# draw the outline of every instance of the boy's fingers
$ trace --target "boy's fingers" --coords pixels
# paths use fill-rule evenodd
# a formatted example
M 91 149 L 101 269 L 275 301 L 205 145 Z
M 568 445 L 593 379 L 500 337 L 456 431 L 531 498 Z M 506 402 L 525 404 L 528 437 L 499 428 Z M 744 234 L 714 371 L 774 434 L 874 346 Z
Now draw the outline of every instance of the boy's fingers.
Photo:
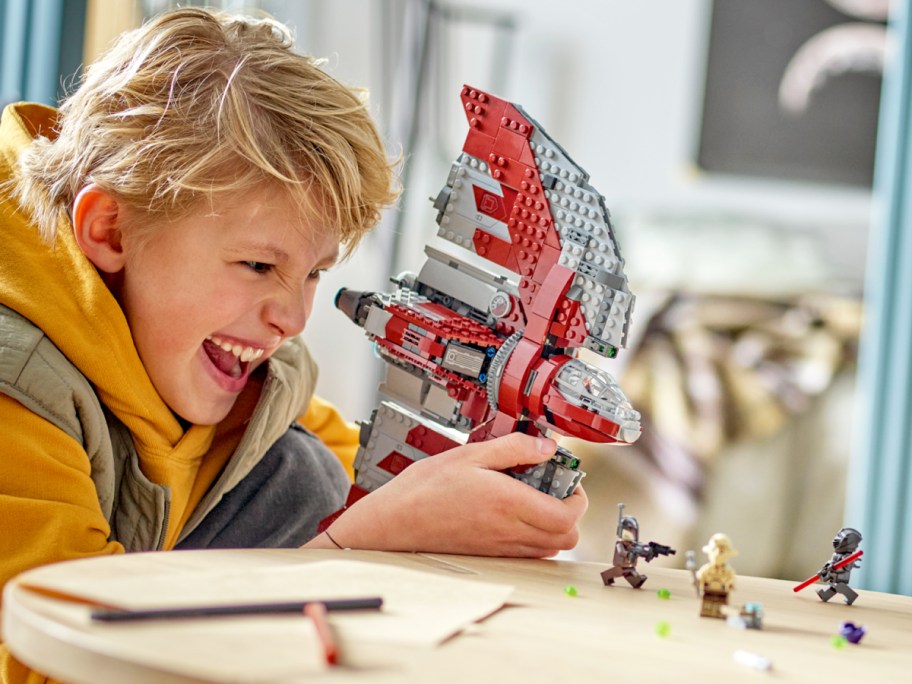
M 557 446 L 556 442 L 550 438 L 534 437 L 520 433 L 514 433 L 491 440 L 466 445 L 465 449 L 480 463 L 492 469 L 502 470 L 517 466 L 537 464 L 550 459 L 555 453 Z
M 563 534 L 575 529 L 578 522 L 588 508 L 588 497 L 580 484 L 572 495 L 562 500 L 551 497 L 551 501 L 541 499 L 536 506 L 525 509 L 521 514 L 523 521 L 535 529 L 554 534 Z

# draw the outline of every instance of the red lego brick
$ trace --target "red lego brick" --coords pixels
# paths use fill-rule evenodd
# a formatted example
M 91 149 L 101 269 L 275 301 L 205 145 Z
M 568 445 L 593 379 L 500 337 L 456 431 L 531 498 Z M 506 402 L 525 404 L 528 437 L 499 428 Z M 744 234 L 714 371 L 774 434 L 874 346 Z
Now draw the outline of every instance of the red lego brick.
M 495 194 L 479 186 L 473 185 L 472 188 L 474 195 L 476 208 L 478 212 L 491 217 L 501 222 L 506 222 L 508 218 L 508 208 L 506 204 L 506 198 Z M 512 209 L 512 204 L 515 198 L 515 191 L 510 198 L 510 206 Z
M 537 344 L 544 344 L 547 336 L 550 324 L 549 320 L 530 312 L 527 319 L 526 325 L 523 332 L 524 336 Z
M 512 163 L 519 163 L 523 149 L 528 147 L 528 142 L 526 138 L 514 131 L 502 126 L 495 137 L 494 144 L 488 159 L 492 169 L 497 168 L 504 168 L 508 166 Z
M 494 145 L 494 137 L 479 131 L 470 130 L 462 149 L 467 153 L 483 160 L 487 159 Z
M 558 346 L 581 347 L 588 333 L 585 323 L 584 314 L 581 309 L 578 301 L 570 300 L 563 298 L 560 304 L 556 319 L 551 325 L 549 333 L 557 338 Z
M 532 279 L 543 283 L 547 280 L 552 279 L 549 275 L 554 268 L 559 268 L 557 265 L 561 251 L 546 244 L 541 247 L 539 259 L 537 260 L 536 269 Z
M 481 256 L 514 272 L 518 272 L 519 266 L 514 255 L 512 244 L 476 227 L 473 237 L 473 242 L 476 252 Z
M 487 391 L 480 393 L 476 393 L 468 396 L 462 404 L 459 413 L 470 420 L 472 425 L 478 425 L 488 420 L 491 410 L 487 397 Z
M 544 415 L 543 399 L 547 394 L 548 389 L 553 383 L 554 377 L 568 357 L 562 355 L 544 360 L 535 367 L 536 374 L 529 392 L 525 399 L 525 404 L 529 415 Z
M 407 435 L 406 443 L 420 450 L 429 455 L 435 455 L 454 448 L 461 445 L 457 441 L 424 426 L 418 425 L 411 429 Z
M 473 130 L 484 133 L 493 137 L 496 133 L 504 114 L 504 110 L 507 103 L 503 100 L 493 96 L 488 93 L 465 85 L 462 90 L 461 98 L 469 126 L 470 134 Z
M 517 344 L 507 361 L 498 391 L 498 410 L 517 417 L 521 414 L 522 406 L 522 395 L 524 388 L 535 362 L 541 357 L 542 345 L 523 337 Z
M 530 138 L 534 130 L 534 126 L 513 105 L 506 103 L 500 123 L 501 127 L 509 129 L 517 133 L 527 139 Z
M 567 402 L 555 387 L 551 387 L 543 401 L 552 412 L 551 416 L 556 429 L 562 434 L 598 443 L 616 443 L 619 429 L 618 425 L 599 414 Z
M 406 468 L 414 463 L 414 461 L 397 451 L 393 451 L 378 462 L 377 467 L 380 469 L 388 472 L 395 476 L 399 474 Z
M 532 305 L 532 312 L 550 321 L 555 319 L 565 295 L 572 284 L 575 272 L 562 266 L 555 265 L 550 271 L 551 276 L 542 284 Z

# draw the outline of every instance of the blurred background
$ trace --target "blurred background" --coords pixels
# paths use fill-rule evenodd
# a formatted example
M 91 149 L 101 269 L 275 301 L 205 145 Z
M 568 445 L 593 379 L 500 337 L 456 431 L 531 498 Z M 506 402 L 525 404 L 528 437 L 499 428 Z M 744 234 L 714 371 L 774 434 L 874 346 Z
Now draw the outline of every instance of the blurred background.
M 295 29 L 299 51 L 326 58 L 326 69 L 343 82 L 369 89 L 371 106 L 393 155 L 402 154 L 403 197 L 352 259 L 327 273 L 305 336 L 322 369 L 318 390 L 352 420 L 366 419 L 378 400 L 376 390 L 383 368 L 361 331 L 331 306 L 338 287 L 388 290 L 388 276 L 422 267 L 424 245 L 437 243 L 433 198 L 442 186 L 467 132 L 458 94 L 464 82 L 519 104 L 587 170 L 611 211 L 636 304 L 628 347 L 615 360 L 598 360 L 619 382 L 643 417 L 643 438 L 631 448 L 568 443 L 582 460 L 591 504 L 576 559 L 610 561 L 619 502 L 640 522 L 641 538 L 674 546 L 678 555 L 655 563 L 681 566 L 685 548 L 699 549 L 713 532 L 727 532 L 740 552 L 733 565 L 739 573 L 801 580 L 815 572 L 832 554 L 830 539 L 844 523 L 859 527 L 880 552 L 883 570 L 864 577 L 869 586 L 911 593 L 898 546 L 910 512 L 900 507 L 877 518 L 877 494 L 885 478 L 894 484 L 892 499 L 904 500 L 908 487 L 908 441 L 899 444 L 900 461 L 884 469 L 867 441 L 874 393 L 859 398 L 858 361 L 864 309 L 871 325 L 870 266 L 891 250 L 886 239 L 872 241 L 872 227 L 889 221 L 890 212 L 872 189 L 875 177 L 890 178 L 878 149 L 882 77 L 898 42 L 888 26 L 888 0 L 660 0 L 637 4 L 620 0 L 499 0 L 496 4 L 467 0 L 265 0 L 205 4 L 232 10 L 269 13 Z M 80 65 L 97 57 L 118 33 L 177 3 L 148 0 L 0 0 L 0 99 L 55 102 L 77 83 Z M 890 318 L 889 307 L 877 299 L 875 322 Z M 871 376 L 886 363 L 872 351 Z M 864 527 L 878 524 L 877 542 Z M 899 376 L 903 395 L 910 378 Z

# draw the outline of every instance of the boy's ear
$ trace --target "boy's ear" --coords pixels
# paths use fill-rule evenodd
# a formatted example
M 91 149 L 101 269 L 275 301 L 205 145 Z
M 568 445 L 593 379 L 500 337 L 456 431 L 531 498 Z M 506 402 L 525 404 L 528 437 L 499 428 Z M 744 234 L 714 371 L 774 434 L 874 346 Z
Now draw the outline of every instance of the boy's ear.
M 92 263 L 103 272 L 113 274 L 122 270 L 125 262 L 123 247 L 122 225 L 124 220 L 123 207 L 117 199 L 95 184 L 89 184 L 80 191 L 74 200 L 72 218 L 75 239 L 79 247 Z

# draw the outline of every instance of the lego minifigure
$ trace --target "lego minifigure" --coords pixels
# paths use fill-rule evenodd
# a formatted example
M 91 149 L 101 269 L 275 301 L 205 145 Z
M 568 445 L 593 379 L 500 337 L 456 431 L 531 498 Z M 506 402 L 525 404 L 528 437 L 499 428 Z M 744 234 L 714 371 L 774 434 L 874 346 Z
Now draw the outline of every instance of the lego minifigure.
M 728 615 L 727 622 L 730 627 L 745 629 L 762 629 L 763 625 L 763 612 L 761 604 L 754 602 L 750 602 L 743 604 L 738 614 Z
M 819 596 L 825 603 L 837 593 L 843 594 L 846 605 L 851 605 L 859 595 L 848 586 L 851 572 L 857 565 L 856 559 L 862 554 L 857 549 L 862 540 L 862 535 L 857 529 L 845 527 L 839 530 L 833 539 L 834 554 L 829 562 L 825 563 L 817 575 L 821 581 L 828 583 L 829 587 L 816 591 Z M 850 558 L 856 554 L 855 558 Z
M 728 594 L 735 586 L 735 571 L 727 564 L 727 560 L 737 555 L 737 551 L 733 547 L 729 538 L 725 534 L 717 533 L 712 536 L 707 544 L 702 550 L 709 558 L 709 562 L 702 566 L 696 573 L 696 579 L 702 589 L 701 616 L 708 617 L 725 618 L 722 608 L 728 604 Z
M 660 555 L 674 555 L 677 551 L 666 546 L 651 541 L 647 544 L 641 544 L 638 540 L 639 531 L 638 522 L 635 517 L 623 515 L 624 503 L 618 504 L 619 512 L 617 531 L 617 538 L 612 567 L 602 572 L 601 576 L 605 585 L 613 585 L 616 577 L 624 577 L 633 588 L 640 588 L 648 577 L 641 574 L 636 570 L 636 565 L 639 558 L 643 558 L 648 562 Z

